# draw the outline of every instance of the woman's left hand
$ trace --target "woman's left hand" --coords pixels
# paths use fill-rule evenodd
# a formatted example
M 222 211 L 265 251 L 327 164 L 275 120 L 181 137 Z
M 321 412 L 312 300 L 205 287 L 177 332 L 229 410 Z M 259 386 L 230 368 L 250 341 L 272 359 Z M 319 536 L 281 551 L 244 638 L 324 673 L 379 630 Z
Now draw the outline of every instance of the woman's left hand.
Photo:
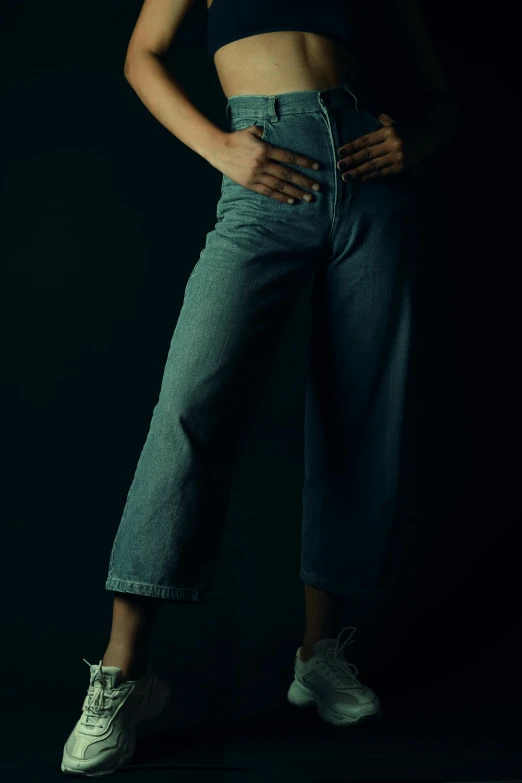
M 341 170 L 349 170 L 349 174 L 343 174 L 343 180 L 357 179 L 362 182 L 400 173 L 413 166 L 425 158 L 431 151 L 431 147 L 427 138 L 412 129 L 402 125 L 398 128 L 395 120 L 387 114 L 381 113 L 378 117 L 379 121 L 383 123 L 383 128 L 357 138 L 353 141 L 342 146 L 339 150 L 339 154 L 345 156 L 336 166 Z

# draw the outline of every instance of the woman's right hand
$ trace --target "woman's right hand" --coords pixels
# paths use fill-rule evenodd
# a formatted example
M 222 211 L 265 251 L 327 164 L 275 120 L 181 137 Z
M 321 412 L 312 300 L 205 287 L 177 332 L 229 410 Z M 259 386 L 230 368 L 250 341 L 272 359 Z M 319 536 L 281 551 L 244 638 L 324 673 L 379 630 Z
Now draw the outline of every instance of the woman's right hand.
M 259 126 L 253 125 L 246 128 L 224 134 L 222 142 L 213 151 L 211 164 L 233 181 L 247 189 L 284 203 L 294 203 L 294 199 L 309 201 L 313 198 L 311 194 L 304 192 L 302 188 L 320 190 L 319 183 L 307 176 L 282 165 L 280 161 L 310 169 L 319 168 L 319 164 L 307 157 L 286 149 L 276 147 L 260 139 L 263 131 Z

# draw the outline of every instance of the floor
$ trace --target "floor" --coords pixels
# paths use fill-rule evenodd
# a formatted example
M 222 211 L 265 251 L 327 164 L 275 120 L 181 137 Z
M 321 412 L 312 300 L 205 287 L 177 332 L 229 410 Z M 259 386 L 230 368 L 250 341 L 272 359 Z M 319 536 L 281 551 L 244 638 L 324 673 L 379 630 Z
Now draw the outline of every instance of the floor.
M 224 783 L 270 781 L 309 783 L 341 781 L 436 781 L 440 783 L 503 781 L 522 781 L 522 749 L 518 703 L 488 706 L 480 694 L 490 692 L 498 680 L 491 672 L 477 670 L 466 677 L 464 684 L 457 678 L 430 679 L 430 683 L 413 685 L 404 674 L 372 676 L 372 687 L 379 692 L 385 712 L 384 720 L 374 720 L 352 727 L 338 728 L 319 720 L 314 708 L 300 711 L 287 702 L 288 666 L 275 665 L 248 672 L 233 668 L 227 655 L 217 655 L 214 668 L 198 659 L 187 670 L 170 673 L 177 699 L 160 719 L 140 727 L 134 761 L 117 775 L 128 774 L 131 781 L 161 781 L 175 771 L 175 783 Z M 78 694 L 67 682 L 79 678 L 78 664 L 74 673 L 60 664 L 46 666 L 47 677 L 38 694 L 29 681 L 19 680 L 17 705 L 10 709 L 2 767 L 6 781 L 37 778 L 40 783 L 69 778 L 60 772 L 61 750 L 71 727 L 71 716 L 78 711 Z M 38 718 L 37 725 L 28 725 L 23 706 L 30 698 L 39 700 L 32 716 Z M 81 679 L 89 674 L 86 664 Z M 27 742 L 28 730 L 31 737 L 30 748 Z

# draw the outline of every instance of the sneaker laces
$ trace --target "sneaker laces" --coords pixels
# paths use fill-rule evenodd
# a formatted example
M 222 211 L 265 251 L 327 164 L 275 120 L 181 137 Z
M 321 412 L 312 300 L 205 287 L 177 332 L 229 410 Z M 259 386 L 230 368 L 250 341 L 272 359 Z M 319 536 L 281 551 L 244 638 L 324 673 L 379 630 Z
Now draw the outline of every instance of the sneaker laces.
M 86 659 L 82 659 L 88 664 L 91 669 L 95 668 L 95 673 L 90 685 L 89 690 L 82 709 L 83 714 L 81 720 L 83 725 L 90 726 L 97 726 L 100 720 L 103 716 L 103 712 L 111 708 L 110 701 L 119 698 L 119 693 L 114 689 L 110 688 L 107 684 L 107 679 L 104 678 L 102 672 L 102 661 L 100 660 L 97 670 L 95 665 L 91 665 Z M 89 724 L 89 717 L 95 722 Z
M 351 685 L 356 687 L 361 685 L 357 679 L 358 669 L 356 665 L 348 662 L 344 655 L 340 656 L 346 645 L 353 643 L 352 637 L 358 628 L 351 626 L 347 626 L 341 630 L 337 638 L 336 645 L 333 653 L 333 657 L 324 662 L 320 662 L 323 668 L 328 668 L 334 674 L 345 684 Z M 339 644 L 342 634 L 346 631 L 351 629 L 352 632 L 345 640 L 340 647 Z

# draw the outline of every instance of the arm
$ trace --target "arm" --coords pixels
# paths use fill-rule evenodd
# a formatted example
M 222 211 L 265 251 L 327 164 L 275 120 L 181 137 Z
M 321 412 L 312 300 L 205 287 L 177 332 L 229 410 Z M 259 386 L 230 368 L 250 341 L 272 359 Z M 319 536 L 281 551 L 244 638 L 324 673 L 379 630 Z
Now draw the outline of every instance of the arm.
M 458 129 L 460 120 L 460 111 L 458 103 L 449 87 L 416 0 L 394 0 L 388 4 L 388 28 L 396 46 L 400 48 L 415 74 L 415 81 L 420 88 L 419 112 L 414 126 L 425 137 L 430 151 L 434 152 L 446 146 L 451 140 Z
M 191 102 L 181 87 L 162 62 L 162 58 L 171 44 L 176 32 L 194 0 L 145 0 L 128 47 L 124 69 L 125 76 L 146 107 L 172 134 L 198 154 L 209 160 L 216 145 L 226 134 L 206 118 Z

